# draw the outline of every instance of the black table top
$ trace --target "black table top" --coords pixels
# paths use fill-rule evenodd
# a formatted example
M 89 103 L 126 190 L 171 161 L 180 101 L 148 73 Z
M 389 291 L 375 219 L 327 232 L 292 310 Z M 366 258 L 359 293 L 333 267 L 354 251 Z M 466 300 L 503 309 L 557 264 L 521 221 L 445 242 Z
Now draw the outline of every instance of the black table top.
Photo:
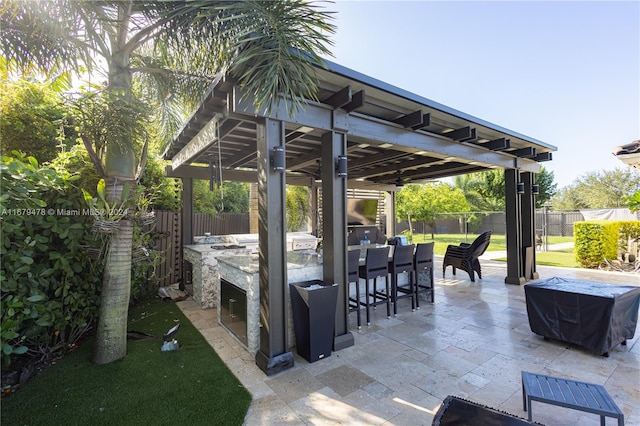
M 631 292 L 640 294 L 640 287 L 611 284 L 589 281 L 555 277 L 539 282 L 525 285 L 525 293 L 527 289 L 547 289 L 557 291 L 603 297 L 612 298 Z

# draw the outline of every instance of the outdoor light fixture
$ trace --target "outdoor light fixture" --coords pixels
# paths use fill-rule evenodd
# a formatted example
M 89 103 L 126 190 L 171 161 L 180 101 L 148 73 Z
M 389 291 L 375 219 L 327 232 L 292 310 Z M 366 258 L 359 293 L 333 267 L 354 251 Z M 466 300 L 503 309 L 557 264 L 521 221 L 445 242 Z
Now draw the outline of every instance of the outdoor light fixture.
M 275 172 L 285 172 L 285 156 L 284 147 L 280 146 L 277 146 L 272 149 L 271 158 L 271 164 Z
M 345 155 L 338 155 L 336 163 L 336 173 L 338 177 L 343 177 L 343 178 L 347 176 L 347 156 Z
M 520 194 L 524 194 L 524 183 L 522 182 L 518 182 L 517 185 L 517 193 Z
M 533 186 L 532 184 L 532 194 L 534 195 L 538 195 L 539 193 L 539 186 L 538 184 L 534 184 Z

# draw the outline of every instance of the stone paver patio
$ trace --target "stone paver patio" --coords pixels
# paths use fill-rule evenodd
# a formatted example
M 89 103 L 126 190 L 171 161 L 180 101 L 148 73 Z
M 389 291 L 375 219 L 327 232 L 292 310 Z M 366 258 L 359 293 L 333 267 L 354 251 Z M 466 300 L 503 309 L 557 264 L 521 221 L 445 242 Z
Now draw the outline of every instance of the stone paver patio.
M 608 358 L 591 353 L 576 346 L 556 341 L 547 341 L 531 332 L 526 313 L 524 287 L 505 284 L 506 264 L 489 260 L 482 261 L 484 278 L 472 284 L 461 270 L 455 278 L 447 269 L 446 279 L 442 278 L 441 259 L 436 258 L 436 278 L 435 305 L 421 299 L 421 310 L 411 312 L 408 298 L 400 302 L 397 317 L 386 319 L 386 308 L 373 311 L 371 327 L 364 326 L 359 333 L 355 324 L 355 312 L 350 315 L 351 330 L 355 339 L 355 346 L 334 353 L 326 359 L 310 364 L 294 352 L 296 367 L 268 378 L 255 364 L 254 357 L 241 347 L 216 321 L 215 309 L 202 310 L 191 299 L 178 304 L 181 308 L 252 395 L 253 401 L 245 425 L 430 425 L 443 399 L 450 395 L 455 395 L 526 418 L 522 405 L 520 374 L 523 370 L 604 385 L 625 415 L 625 425 L 640 425 L 640 329 L 626 346 L 619 345 L 612 350 Z M 640 286 L 640 275 L 539 266 L 540 279 L 562 277 Z M 599 416 L 568 409 L 534 403 L 534 421 L 549 425 L 599 425 Z

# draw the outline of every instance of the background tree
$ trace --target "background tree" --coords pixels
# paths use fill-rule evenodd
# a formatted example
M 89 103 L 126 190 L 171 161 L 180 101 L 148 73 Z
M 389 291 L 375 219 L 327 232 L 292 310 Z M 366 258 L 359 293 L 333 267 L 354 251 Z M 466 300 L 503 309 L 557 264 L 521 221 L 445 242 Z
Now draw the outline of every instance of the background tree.
M 215 216 L 222 212 L 241 213 L 245 213 L 249 211 L 249 184 L 242 182 L 223 182 L 222 187 L 216 184 L 211 191 L 208 181 L 200 180 L 194 180 L 193 185 L 193 195 L 194 211 L 197 212 L 207 213 Z
M 476 211 L 504 211 L 505 207 L 505 183 L 503 170 L 491 170 L 487 171 L 463 175 L 454 176 L 454 186 L 463 192 L 472 209 Z M 554 179 L 554 174 L 543 167 L 542 166 L 540 172 L 536 174 L 535 180 L 539 187 L 539 194 L 536 198 L 536 207 L 540 208 L 547 201 L 555 194 L 557 185 L 553 183 Z
M 471 209 L 476 211 L 480 211 L 484 210 L 482 188 L 484 185 L 484 181 L 480 173 L 469 173 L 471 174 L 458 175 L 454 177 L 454 187 L 463 193 Z
M 631 168 L 617 168 L 613 170 L 594 171 L 584 174 L 575 180 L 573 184 L 561 190 L 552 200 L 553 210 L 572 210 L 606 208 L 621 208 L 628 207 L 627 199 L 640 189 L 640 174 Z
M 552 210 L 561 211 L 575 211 L 584 208 L 588 208 L 586 203 L 579 198 L 579 194 L 575 190 L 575 184 L 573 184 L 558 190 L 551 200 L 552 207 L 551 208 Z
M 451 212 L 470 212 L 470 206 L 461 190 L 445 182 L 430 182 L 421 184 L 410 184 L 405 186 L 396 195 L 396 213 L 399 218 L 404 218 L 408 219 L 411 235 L 413 231 L 412 221 L 423 221 L 429 224 L 432 229 L 432 238 L 434 238 L 433 232 L 435 216 L 439 214 Z
M 543 204 L 544 204 L 551 200 L 557 192 L 557 185 L 554 181 L 554 173 L 550 171 L 541 166 L 540 172 L 535 175 L 535 183 L 539 185 L 539 194 L 535 198 L 536 208 L 542 208 Z
M 287 185 L 286 190 L 286 211 L 287 231 L 294 232 L 306 229 L 306 224 L 308 216 L 308 188 L 303 186 L 297 186 Z
M 15 81 L 9 81 L 8 76 L 0 80 L 0 90 L 3 94 L 0 100 L 0 155 L 10 155 L 13 150 L 22 152 L 37 159 L 39 163 L 51 161 L 58 153 L 74 145 L 76 136 L 73 124 L 66 120 L 69 108 L 59 90 L 68 88 L 68 80 L 65 76 L 44 82 L 40 82 L 30 79 L 22 79 Z M 6 66 L 2 65 L 2 69 L 6 75 Z
M 287 105 L 292 113 L 305 99 L 314 99 L 317 91 L 311 63 L 322 63 L 319 54 L 328 54 L 329 35 L 335 30 L 327 21 L 330 16 L 304 1 L 145 1 L 125 0 L 100 2 L 72 0 L 38 1 L 5 0 L 0 6 L 1 49 L 4 57 L 22 68 L 35 68 L 49 73 L 53 70 L 96 71 L 104 64 L 105 86 L 87 102 L 93 114 L 86 117 L 81 135 L 96 168 L 106 179 L 106 198 L 111 206 L 129 202 L 130 187 L 139 179 L 146 154 L 146 132 L 143 123 L 150 120 L 146 113 L 166 110 L 161 107 L 185 97 L 196 100 L 219 71 L 226 70 L 235 76 L 259 108 L 269 110 L 280 101 L 279 93 L 288 94 Z M 105 269 L 93 362 L 108 363 L 126 355 L 126 329 L 131 279 L 132 217 L 123 217 L 111 238 Z

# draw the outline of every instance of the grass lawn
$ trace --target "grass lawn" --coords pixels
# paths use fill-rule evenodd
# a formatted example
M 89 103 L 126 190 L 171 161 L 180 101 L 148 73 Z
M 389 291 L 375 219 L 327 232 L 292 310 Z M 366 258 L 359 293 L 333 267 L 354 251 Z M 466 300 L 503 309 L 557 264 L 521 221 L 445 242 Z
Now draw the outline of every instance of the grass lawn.
M 434 240 L 431 239 L 431 234 L 414 234 L 413 243 L 418 243 L 435 241 L 434 249 L 434 253 L 438 255 L 444 255 L 449 244 L 457 245 L 462 242 L 471 243 L 479 235 L 470 233 L 465 241 L 465 234 L 434 234 Z M 506 239 L 505 235 L 493 234 L 487 251 L 497 251 L 506 250 Z M 549 244 L 555 244 L 569 242 L 573 242 L 573 237 L 549 236 Z
M 579 268 L 575 258 L 575 253 L 573 249 L 566 249 L 562 250 L 543 252 L 536 252 L 536 264 L 541 265 L 562 267 L 573 268 Z
M 557 250 L 545 252 L 536 252 L 536 264 L 539 265 L 552 266 L 570 268 L 580 268 L 576 261 L 573 249 L 566 249 L 564 250 Z M 506 262 L 507 258 L 497 258 L 493 260 Z
M 3 425 L 179 425 L 242 425 L 252 397 L 218 356 L 199 332 L 182 313 L 175 303 L 154 298 L 131 310 L 129 316 L 129 330 L 149 334 L 160 338 L 144 340 L 129 340 L 127 357 L 107 365 L 98 366 L 90 363 L 93 341 L 89 340 L 45 371 L 34 377 L 15 393 L 2 399 L 1 421 Z M 181 347 L 177 351 L 161 352 L 162 335 L 179 322 L 180 328 L 174 337 Z

